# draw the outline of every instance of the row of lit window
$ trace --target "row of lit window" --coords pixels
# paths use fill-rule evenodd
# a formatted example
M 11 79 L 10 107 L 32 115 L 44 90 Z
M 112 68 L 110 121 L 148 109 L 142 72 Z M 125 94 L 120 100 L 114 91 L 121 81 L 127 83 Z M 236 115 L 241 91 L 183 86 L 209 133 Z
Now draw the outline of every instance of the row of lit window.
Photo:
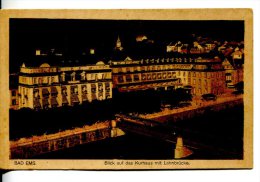
M 208 77 L 208 78 L 216 76 L 218 78 L 224 76 L 224 72 L 203 72 L 187 71 L 176 71 L 176 75 L 179 76 L 186 76 L 191 77 L 191 74 L 194 77 Z M 113 71 L 115 73 L 125 73 L 136 72 L 140 71 L 139 67 L 129 67 L 125 68 L 114 68 Z M 141 67 L 141 71 L 145 71 L 162 70 L 166 70 L 164 69 L 155 69 L 153 68 L 157 66 L 147 66 L 147 68 L 151 68 L 149 69 L 145 69 L 146 67 Z M 165 64 L 164 66 L 166 66 Z
M 19 79 L 19 83 L 26 84 L 48 84 L 57 83 L 58 81 L 58 77 L 53 76 L 49 76 L 35 77 L 26 77 L 20 76 Z
M 123 73 L 138 72 L 143 71 L 141 72 L 150 71 L 156 71 L 167 70 L 172 69 L 175 67 L 172 65 L 152 65 L 150 66 L 140 66 L 130 67 L 126 67 L 114 68 L 112 69 L 113 73 Z
M 210 89 L 209 91 L 208 88 L 200 89 L 202 88 L 193 88 L 193 94 L 205 94 L 209 93 Z M 203 91 L 204 91 L 204 92 L 203 93 Z
M 34 77 L 33 80 L 33 84 L 48 84 L 57 83 L 58 82 L 57 78 L 54 77 L 56 76 L 47 76 L 43 77 Z
M 191 71 L 193 72 L 188 71 L 188 77 L 191 77 L 192 74 L 192 77 L 205 78 L 215 78 L 213 77 L 219 78 L 223 77 L 225 73 L 223 72 L 197 72 Z M 177 71 L 176 74 L 177 72 L 177 76 L 186 76 L 187 73 L 182 71 Z
M 114 78 L 115 78 L 114 80 L 118 79 L 117 80 L 118 83 L 129 82 L 138 81 L 153 80 L 164 79 L 168 79 L 175 78 L 175 72 L 163 72 L 165 73 L 160 73 L 144 74 L 131 74 L 115 76 Z
M 213 88 L 211 89 L 207 88 L 201 89 L 203 88 L 193 88 L 192 92 L 194 93 L 192 94 L 205 94 L 210 93 L 217 94 L 221 94 L 225 91 L 224 90 L 223 88 Z
M 34 69 L 30 68 L 21 68 L 20 72 L 25 73 L 32 73 L 30 74 L 35 73 L 44 73 L 57 72 L 57 68 L 53 67 L 49 67 L 51 68 L 32 68 Z
M 51 105 L 51 108 L 54 108 L 59 106 L 58 101 L 54 97 L 52 101 L 51 99 L 51 104 L 50 104 L 48 99 L 44 98 L 46 99 L 42 99 L 42 103 L 41 104 L 39 99 L 35 99 L 33 105 L 33 106 L 35 109 L 38 108 L 48 109 Z M 92 94 L 91 99 L 86 98 L 81 100 L 80 102 L 80 100 L 77 96 L 71 97 L 71 103 L 70 105 L 77 105 L 81 103 L 89 101 L 99 99 L 97 100 L 102 100 L 111 98 L 111 96 L 110 94 L 106 94 L 104 97 L 103 94 L 98 94 L 97 96 Z M 69 105 L 69 103 L 67 98 L 65 96 L 64 99 L 63 98 L 61 106 L 65 106 Z M 13 102 L 13 105 L 17 104 Z M 75 100 L 76 99 L 78 100 Z
M 108 82 L 104 84 L 106 85 L 105 86 L 101 83 L 98 84 L 98 92 L 103 92 L 104 87 L 105 89 L 106 92 L 110 92 L 110 83 Z M 78 86 L 71 86 L 70 88 L 71 94 L 78 94 Z M 87 86 L 85 85 L 81 85 L 81 87 L 82 93 L 87 94 Z M 34 97 L 37 98 L 39 97 L 39 94 L 40 90 L 38 89 L 34 89 L 33 94 L 34 92 Z M 63 86 L 61 92 L 63 95 L 67 95 L 67 87 L 65 86 Z M 91 92 L 96 92 L 96 86 L 95 84 L 91 84 Z M 56 96 L 58 95 L 58 91 L 55 93 L 51 93 L 52 96 Z M 45 89 L 47 89 L 47 96 L 48 96 L 50 92 L 49 91 L 46 87 Z M 46 93 L 41 93 L 43 94 L 41 95 L 46 95 Z M 41 91 L 43 92 L 43 90 Z M 24 91 L 24 88 L 23 89 Z
M 111 79 L 111 73 L 99 73 L 85 74 L 85 72 L 83 72 L 79 75 L 75 75 L 77 74 L 74 72 L 69 75 L 65 75 L 67 74 L 64 72 L 63 72 L 60 77 L 62 82 L 63 82 L 67 80 L 66 77 L 67 76 L 71 76 L 69 77 L 70 81 L 83 80 L 96 80 Z
M 199 85 L 197 86 L 201 86 L 203 81 L 200 79 L 198 79 L 198 82 L 197 79 L 193 79 L 193 85 L 196 85 L 196 83 Z M 208 85 L 208 81 L 206 80 L 204 80 L 204 86 L 207 87 Z M 189 77 L 188 81 L 189 85 L 191 83 L 191 79 Z

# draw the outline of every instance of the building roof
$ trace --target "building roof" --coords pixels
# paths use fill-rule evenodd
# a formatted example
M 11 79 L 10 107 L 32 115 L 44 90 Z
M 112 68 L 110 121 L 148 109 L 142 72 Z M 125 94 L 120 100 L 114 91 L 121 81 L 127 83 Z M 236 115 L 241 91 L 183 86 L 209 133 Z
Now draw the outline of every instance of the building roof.
M 34 56 L 28 57 L 23 59 L 23 64 L 20 66 L 31 67 L 43 67 L 62 66 L 81 66 L 86 65 L 95 64 L 101 60 L 94 55 L 89 55 L 85 56 L 72 57 L 56 56 Z

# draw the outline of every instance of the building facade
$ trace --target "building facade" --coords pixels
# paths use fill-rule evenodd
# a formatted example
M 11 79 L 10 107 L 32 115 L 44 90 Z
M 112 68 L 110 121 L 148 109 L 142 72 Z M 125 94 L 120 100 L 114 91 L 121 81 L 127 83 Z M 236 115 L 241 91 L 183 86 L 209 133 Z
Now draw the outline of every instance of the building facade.
M 220 59 L 215 58 L 211 59 L 204 59 L 200 57 L 195 59 L 191 59 L 189 65 L 190 65 L 189 70 L 185 69 L 180 70 L 179 68 L 177 75 L 182 79 L 182 83 L 186 86 L 191 86 L 192 92 L 190 92 L 194 95 L 200 95 L 207 94 L 211 93 L 217 95 L 223 94 L 225 90 L 225 72 Z
M 225 70 L 225 80 L 227 88 L 234 88 L 236 84 L 243 81 L 243 66 L 241 67 L 236 67 L 234 63 L 233 66 L 228 59 L 225 59 L 222 64 L 223 64 L 223 66 Z
M 198 59 L 186 58 L 148 59 L 144 60 L 132 60 L 129 58 L 123 61 L 110 61 L 110 65 L 112 69 L 113 88 L 119 88 L 119 91 L 130 91 L 139 90 L 164 88 L 165 89 L 174 89 L 187 86 L 191 87 L 191 93 L 194 95 L 201 95 L 211 93 L 218 95 L 223 94 L 225 89 L 225 71 L 222 65 L 221 60 L 217 59 L 208 59 L 196 58 Z
M 182 86 L 181 80 L 176 77 L 176 73 L 174 70 L 174 66 L 169 58 L 166 60 L 162 59 L 131 60 L 129 56 L 126 60 L 118 61 L 110 61 L 110 65 L 112 69 L 113 87 L 118 89 L 120 91 L 133 91 L 137 90 L 156 89 L 161 89 L 159 88 L 168 89 L 174 89 Z
M 45 63 L 38 67 L 26 67 L 24 63 L 20 69 L 18 92 L 19 94 L 19 108 L 23 108 L 26 107 L 34 109 L 45 109 L 59 107 L 69 105 L 67 106 L 72 106 L 81 104 L 85 102 L 91 102 L 95 100 L 103 100 L 112 98 L 112 79 L 111 70 L 107 64 L 106 66 L 103 62 L 99 62 L 95 65 L 77 66 L 68 67 L 50 66 L 49 64 Z

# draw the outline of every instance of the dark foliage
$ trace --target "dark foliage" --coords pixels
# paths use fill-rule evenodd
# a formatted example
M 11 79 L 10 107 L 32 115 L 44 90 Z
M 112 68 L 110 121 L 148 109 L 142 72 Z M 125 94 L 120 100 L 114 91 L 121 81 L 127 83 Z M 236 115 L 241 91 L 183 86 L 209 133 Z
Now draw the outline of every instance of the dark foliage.
M 115 113 L 126 113 L 124 114 L 133 113 L 150 113 L 159 112 L 161 109 L 161 105 L 168 104 L 172 106 L 177 106 L 182 101 L 191 100 L 191 95 L 186 93 L 185 89 L 178 89 L 176 90 L 150 90 L 130 92 L 119 92 L 116 90 L 113 91 L 113 99 L 102 101 L 94 101 L 91 103 L 86 102 L 81 105 L 70 107 L 69 106 L 52 109 L 35 111 L 28 108 L 17 110 L 10 110 L 10 139 L 13 140 L 23 137 L 30 137 L 34 135 L 41 135 L 45 133 L 47 134 L 83 126 L 94 124 L 95 122 L 114 119 Z
M 95 101 L 91 103 L 84 103 L 83 105 L 71 107 L 64 107 L 46 110 L 41 110 L 37 111 L 27 108 L 22 109 L 18 110 L 10 110 L 10 140 L 17 139 L 23 137 L 29 137 L 33 135 L 39 135 L 53 133 L 64 130 L 69 129 L 76 127 L 81 127 L 85 125 L 90 125 L 98 121 L 113 119 L 114 115 L 113 107 L 112 109 L 111 105 L 111 100 L 101 101 Z

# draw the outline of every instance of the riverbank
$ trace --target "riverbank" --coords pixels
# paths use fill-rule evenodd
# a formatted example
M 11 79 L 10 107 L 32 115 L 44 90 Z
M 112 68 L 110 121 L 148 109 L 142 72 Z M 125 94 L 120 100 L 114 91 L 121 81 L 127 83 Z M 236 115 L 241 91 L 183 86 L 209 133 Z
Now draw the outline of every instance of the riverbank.
M 244 103 L 243 102 L 243 95 L 235 96 L 225 95 L 221 97 L 220 97 L 215 101 L 208 101 L 194 100 L 190 106 L 186 106 L 186 107 L 172 109 L 166 108 L 163 109 L 159 112 L 154 113 L 150 114 L 140 114 L 137 116 L 146 119 L 151 119 L 155 120 L 162 121 L 164 117 L 172 116 L 176 114 L 184 113 L 188 113 L 190 111 L 208 108 L 212 106 L 216 106 L 215 107 L 222 105 L 226 103 L 234 103 L 238 102 L 238 104 Z

